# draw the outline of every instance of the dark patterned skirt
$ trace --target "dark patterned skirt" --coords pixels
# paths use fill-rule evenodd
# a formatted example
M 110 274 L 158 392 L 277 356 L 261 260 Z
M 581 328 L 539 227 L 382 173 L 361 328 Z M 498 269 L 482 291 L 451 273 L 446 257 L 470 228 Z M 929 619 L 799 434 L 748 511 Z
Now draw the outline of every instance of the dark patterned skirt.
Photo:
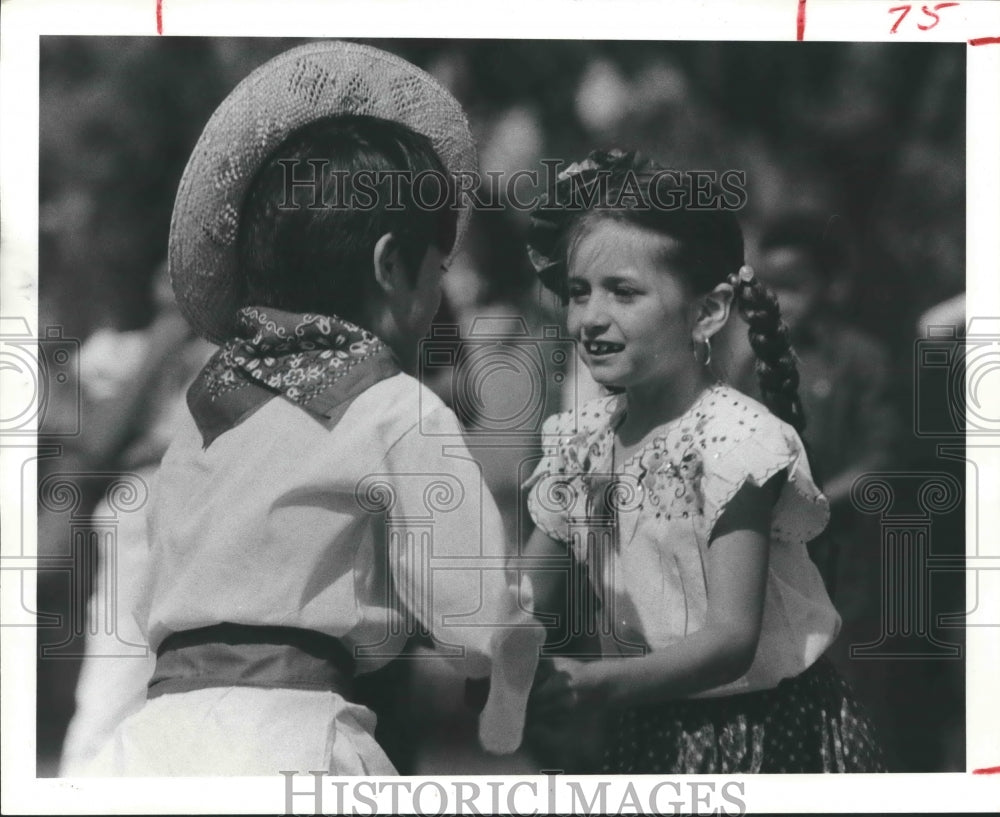
M 657 705 L 631 708 L 611 715 L 602 771 L 612 774 L 805 773 L 839 772 L 844 773 L 886 772 L 882 749 L 875 737 L 873 725 L 847 684 L 827 661 L 822 659 L 797 677 L 783 681 L 774 689 L 716 698 L 679 700 Z

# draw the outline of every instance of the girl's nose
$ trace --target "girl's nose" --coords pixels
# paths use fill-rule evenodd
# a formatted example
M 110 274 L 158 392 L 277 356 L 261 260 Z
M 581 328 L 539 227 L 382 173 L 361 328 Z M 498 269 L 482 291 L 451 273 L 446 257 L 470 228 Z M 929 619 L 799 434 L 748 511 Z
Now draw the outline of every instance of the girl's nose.
M 592 336 L 598 334 L 607 328 L 610 322 L 603 299 L 593 296 L 588 299 L 587 303 L 583 309 L 580 318 L 580 325 L 585 335 Z

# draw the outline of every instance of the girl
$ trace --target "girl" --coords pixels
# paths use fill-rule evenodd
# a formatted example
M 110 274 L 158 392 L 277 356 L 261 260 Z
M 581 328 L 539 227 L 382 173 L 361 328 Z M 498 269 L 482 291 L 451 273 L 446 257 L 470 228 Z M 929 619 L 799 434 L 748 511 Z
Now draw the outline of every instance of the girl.
M 798 432 L 803 426 L 794 359 L 775 299 L 744 263 L 742 234 L 731 210 L 704 208 L 705 198 L 692 178 L 618 151 L 595 153 L 562 174 L 552 197 L 534 212 L 529 252 L 544 284 L 568 298 L 568 325 L 595 380 L 615 393 L 546 421 L 547 452 L 530 481 L 529 509 L 537 526 L 528 548 L 535 555 L 563 554 L 567 545 L 586 564 L 599 602 L 600 661 L 581 661 L 559 656 L 533 693 L 531 711 L 540 725 L 598 709 L 608 710 L 603 771 L 614 773 L 855 772 L 884 769 L 869 723 L 822 655 L 837 635 L 840 622 L 805 547 L 828 523 L 828 503 L 814 483 Z M 712 370 L 711 340 L 735 309 L 748 324 L 765 406 L 718 382 Z M 538 570 L 533 583 L 543 607 L 550 575 Z

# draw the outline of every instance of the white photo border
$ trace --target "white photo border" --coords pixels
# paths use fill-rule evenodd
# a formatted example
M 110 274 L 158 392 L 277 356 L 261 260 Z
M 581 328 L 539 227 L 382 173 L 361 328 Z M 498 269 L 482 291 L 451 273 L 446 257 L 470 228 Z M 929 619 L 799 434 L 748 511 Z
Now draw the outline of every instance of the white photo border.
M 370 3 L 278 0 L 5 0 L 0 11 L 0 208 L 0 302 L 3 316 L 27 317 L 33 333 L 38 332 L 38 193 L 39 37 L 46 34 L 141 35 L 187 36 L 390 37 L 533 39 L 795 40 L 801 27 L 805 41 L 864 41 L 985 42 L 967 47 L 967 277 L 969 318 L 1000 318 L 1000 34 L 1000 4 L 977 0 L 955 4 L 929 32 L 904 23 L 889 33 L 898 15 L 889 11 L 905 3 L 852 0 L 778 0 L 758 3 L 636 0 L 511 0 L 471 3 L 454 0 L 379 0 Z M 0 664 L 2 679 L 2 811 L 7 814 L 166 813 L 275 813 L 285 808 L 284 778 L 132 780 L 35 779 L 35 631 L 17 622 L 22 589 L 28 605 L 34 603 L 34 584 L 27 569 L 2 570 L 2 613 Z M 972 774 L 973 770 L 1000 766 L 1000 709 L 994 693 L 1000 673 L 1000 631 L 994 626 L 969 626 L 967 633 L 967 773 L 926 775 L 786 776 L 684 778 L 722 784 L 738 780 L 743 803 L 749 811 L 992 811 L 1000 801 L 1000 775 Z M 30 437 L 1 441 L 3 567 L 28 565 L 36 551 L 35 497 L 20 498 L 21 486 L 36 484 Z M 985 569 L 1000 556 L 1000 513 L 988 496 L 1000 496 L 1000 440 L 979 438 L 976 463 L 968 466 L 969 483 L 978 475 L 981 496 L 967 503 L 968 531 L 978 531 L 978 541 L 967 542 L 968 553 Z M 982 621 L 1000 621 L 1000 572 L 984 569 L 968 573 L 967 594 Z M 502 778 L 505 792 L 522 782 L 515 804 L 518 810 L 546 812 L 548 781 L 542 777 Z M 0 404 L 10 407 L 33 384 L 6 381 Z M 636 777 L 633 784 L 646 793 L 663 778 Z M 462 778 L 408 778 L 415 786 L 428 779 L 447 784 Z M 556 807 L 567 809 L 566 789 L 557 791 Z M 624 778 L 609 778 L 613 787 L 625 787 Z M 309 813 L 313 809 L 297 799 L 296 808 Z M 297 792 L 309 784 L 305 778 L 295 783 Z M 489 811 L 488 796 L 479 807 Z M 1000 403 L 1000 390 L 989 398 Z

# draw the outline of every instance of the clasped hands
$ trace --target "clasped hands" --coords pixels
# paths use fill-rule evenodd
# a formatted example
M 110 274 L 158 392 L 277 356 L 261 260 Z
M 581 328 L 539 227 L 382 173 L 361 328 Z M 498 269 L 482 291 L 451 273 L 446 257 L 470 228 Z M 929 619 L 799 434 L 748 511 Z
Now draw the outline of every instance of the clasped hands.
M 528 714 L 530 719 L 538 718 L 545 719 L 569 715 L 580 706 L 603 706 L 607 698 L 606 682 L 600 661 L 583 661 L 562 656 L 542 659 L 528 703 Z

